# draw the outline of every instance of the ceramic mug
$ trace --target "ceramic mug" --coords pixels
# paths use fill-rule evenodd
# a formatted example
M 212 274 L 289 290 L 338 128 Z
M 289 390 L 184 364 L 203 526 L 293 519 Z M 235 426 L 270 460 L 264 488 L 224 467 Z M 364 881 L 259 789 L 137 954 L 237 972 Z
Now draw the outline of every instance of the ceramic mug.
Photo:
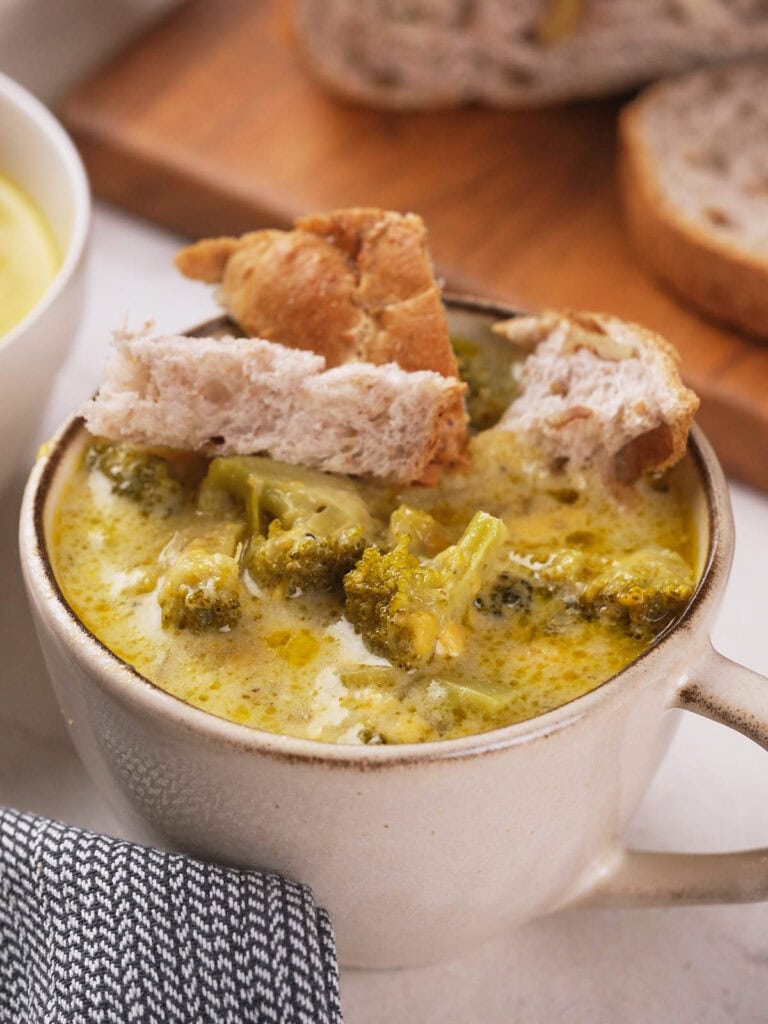
M 733 526 L 725 481 L 715 455 L 700 431 L 694 429 L 685 465 L 700 536 L 700 581 L 686 613 L 627 668 L 588 694 L 533 719 L 478 735 L 418 745 L 344 746 L 270 734 L 228 722 L 187 705 L 148 682 L 95 639 L 69 610 L 53 575 L 49 554 L 50 523 L 58 494 L 87 438 L 77 417 L 66 425 L 33 469 L 20 518 L 22 562 L 37 629 L 62 710 L 84 762 L 134 836 L 218 861 L 272 870 L 309 884 L 333 917 L 342 964 L 391 968 L 438 961 L 540 914 L 569 906 L 652 905 L 768 899 L 768 849 L 711 856 L 625 850 L 620 837 L 671 740 L 676 720 L 670 709 L 683 708 L 714 718 L 768 747 L 768 680 L 719 656 L 710 646 L 709 631 L 727 580 L 733 548 Z M 465 299 L 448 303 L 453 331 L 483 333 L 490 321 L 511 311 Z
M 0 450 L 0 488 L 30 455 L 35 433 L 51 387 L 73 340 L 83 301 L 85 252 L 90 222 L 90 195 L 86 175 L 74 145 L 54 117 L 37 99 L 8 77 L 0 73 L 0 173 L 6 175 L 32 199 L 50 227 L 61 254 L 61 265 L 50 287 L 32 310 L 0 340 L 0 432 L 5 440 Z

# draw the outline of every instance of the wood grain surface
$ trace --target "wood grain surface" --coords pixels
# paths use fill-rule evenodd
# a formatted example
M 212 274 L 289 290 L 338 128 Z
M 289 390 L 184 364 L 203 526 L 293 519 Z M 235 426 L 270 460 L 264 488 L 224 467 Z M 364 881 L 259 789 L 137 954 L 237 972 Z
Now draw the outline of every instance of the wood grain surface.
M 468 109 L 430 114 L 383 113 L 346 105 L 326 95 L 305 73 L 278 16 L 265 0 L 192 0 L 71 94 L 63 109 L 64 119 L 83 154 L 97 195 L 189 236 L 238 232 L 262 225 L 285 225 L 297 214 L 349 205 L 375 205 L 419 212 L 426 220 L 438 269 L 453 287 L 527 308 L 568 307 L 608 311 L 646 324 L 668 336 L 682 353 L 684 378 L 703 398 L 699 419 L 730 473 L 768 491 L 768 347 L 705 321 L 672 298 L 644 272 L 633 255 L 623 229 L 615 176 L 615 102 L 593 103 L 525 113 Z

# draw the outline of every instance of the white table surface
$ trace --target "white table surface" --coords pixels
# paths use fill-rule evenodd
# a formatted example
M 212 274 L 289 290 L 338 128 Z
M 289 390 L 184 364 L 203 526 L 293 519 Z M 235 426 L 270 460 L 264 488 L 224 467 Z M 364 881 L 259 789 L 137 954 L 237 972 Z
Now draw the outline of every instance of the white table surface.
M 342 987 L 347 1024 L 500 1024 L 556 1021 L 637 1024 L 768 1022 L 768 904 L 738 907 L 572 912 L 535 922 L 456 961 L 431 968 L 390 972 L 344 971 Z M 120 828 L 85 775 L 70 746 L 52 698 L 27 611 L 14 550 L 20 482 L 0 504 L 0 641 L 4 655 L 0 709 L 0 802 L 119 834 Z M 768 844 L 768 756 L 744 738 L 697 716 L 680 713 L 684 720 L 671 749 L 630 829 L 629 839 L 637 845 L 666 849 L 709 851 Z M 207 288 L 182 279 L 170 266 L 177 238 L 97 204 L 92 239 L 87 306 L 76 342 L 51 399 L 40 436 L 44 438 L 94 389 L 107 351 L 110 328 L 126 320 L 135 327 L 151 316 L 162 329 L 180 329 L 218 312 Z M 768 675 L 768 498 L 735 484 L 732 489 L 737 537 L 736 557 L 731 582 L 713 638 L 721 652 Z

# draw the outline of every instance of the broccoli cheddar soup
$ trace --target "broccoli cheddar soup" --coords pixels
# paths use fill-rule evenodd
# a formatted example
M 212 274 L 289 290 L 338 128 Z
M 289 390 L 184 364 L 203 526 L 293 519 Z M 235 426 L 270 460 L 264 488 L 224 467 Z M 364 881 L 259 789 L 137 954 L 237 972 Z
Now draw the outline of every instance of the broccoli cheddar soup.
M 373 744 L 433 741 L 476 733 L 530 718 L 589 691 L 627 665 L 683 610 L 693 591 L 695 556 L 692 518 L 681 476 L 676 469 L 624 486 L 544 459 L 510 432 L 491 427 L 474 434 L 466 467 L 445 472 L 437 486 L 387 487 L 244 455 L 211 459 L 160 449 L 140 449 L 91 437 L 59 500 L 51 537 L 54 568 L 64 596 L 78 617 L 106 646 L 157 685 L 196 707 L 255 728 L 323 741 Z
M 8 333 L 43 297 L 59 269 L 60 259 L 50 228 L 30 199 L 7 178 L 0 173 L 0 337 Z

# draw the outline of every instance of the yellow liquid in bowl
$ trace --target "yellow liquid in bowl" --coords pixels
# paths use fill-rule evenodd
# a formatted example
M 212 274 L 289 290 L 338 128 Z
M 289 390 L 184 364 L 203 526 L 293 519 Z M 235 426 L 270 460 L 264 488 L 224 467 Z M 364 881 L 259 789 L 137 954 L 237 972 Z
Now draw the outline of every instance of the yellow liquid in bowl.
M 41 299 L 53 280 L 60 266 L 60 256 L 56 242 L 47 223 L 33 202 L 7 178 L 0 173 L 0 338 L 8 332 L 27 315 Z

